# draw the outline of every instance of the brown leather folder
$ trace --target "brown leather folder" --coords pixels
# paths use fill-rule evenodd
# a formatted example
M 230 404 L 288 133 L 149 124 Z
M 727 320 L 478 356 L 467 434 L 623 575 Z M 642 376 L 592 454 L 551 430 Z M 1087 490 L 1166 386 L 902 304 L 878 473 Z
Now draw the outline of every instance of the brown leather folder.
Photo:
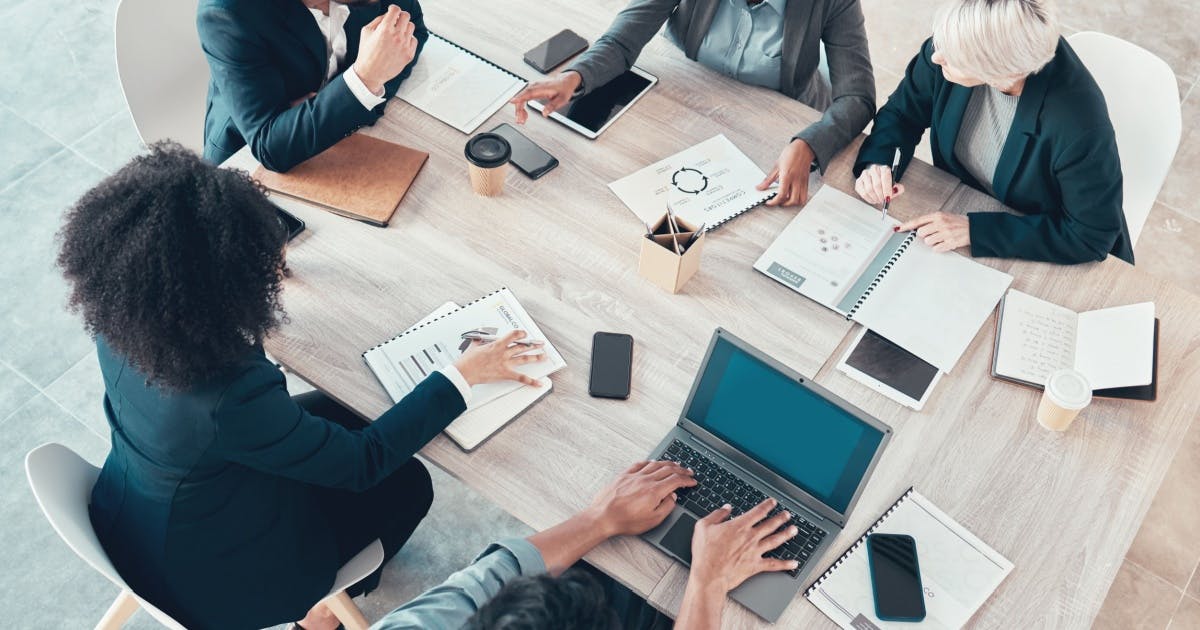
M 323 152 L 298 165 L 286 173 L 272 172 L 260 166 L 253 176 L 271 190 L 319 205 L 332 212 L 378 226 L 386 226 L 428 157 L 428 153 L 361 134 L 353 134 Z

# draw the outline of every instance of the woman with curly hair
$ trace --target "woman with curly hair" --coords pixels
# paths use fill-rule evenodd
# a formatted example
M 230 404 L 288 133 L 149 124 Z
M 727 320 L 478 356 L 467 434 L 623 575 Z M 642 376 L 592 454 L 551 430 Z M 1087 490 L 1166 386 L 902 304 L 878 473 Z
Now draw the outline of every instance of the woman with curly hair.
M 91 496 L 90 514 L 97 535 L 122 577 L 139 594 L 190 628 L 258 628 L 297 620 L 307 630 L 337 627 L 337 619 L 318 601 L 327 594 L 341 565 L 377 538 L 381 539 L 388 559 L 399 550 L 428 511 L 433 494 L 429 473 L 413 455 L 465 409 L 472 384 L 509 379 L 527 381 L 514 367 L 538 359 L 502 342 L 470 348 L 455 365 L 429 376 L 415 390 L 369 425 L 319 392 L 289 397 L 282 372 L 265 357 L 261 343 L 280 319 L 286 233 L 261 188 L 244 173 L 215 168 L 176 144 L 159 144 L 84 195 L 68 213 L 58 261 L 72 287 L 70 301 L 95 339 L 105 385 L 104 408 L 111 430 L 111 449 Z M 352 596 L 371 591 L 378 583 L 381 569 L 348 590 Z

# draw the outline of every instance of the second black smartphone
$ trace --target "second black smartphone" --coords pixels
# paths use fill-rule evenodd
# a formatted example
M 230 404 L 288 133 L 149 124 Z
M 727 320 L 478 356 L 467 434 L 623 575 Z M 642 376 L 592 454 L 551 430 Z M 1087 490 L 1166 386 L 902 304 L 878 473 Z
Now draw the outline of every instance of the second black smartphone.
M 580 53 L 588 47 L 588 41 L 569 29 L 565 29 L 524 54 L 524 61 L 542 73 L 548 73 L 554 68 L 576 54 Z
M 537 179 L 559 165 L 558 160 L 517 130 L 507 123 L 503 123 L 490 131 L 503 137 L 508 141 L 511 148 L 511 155 L 510 162 L 519 170 L 532 179 Z
M 866 544 L 876 616 L 879 620 L 890 621 L 916 622 L 925 619 L 926 611 L 915 542 L 911 536 L 898 534 L 872 534 L 867 537 Z
M 589 393 L 592 397 L 626 399 L 630 396 L 631 382 L 633 339 L 630 335 L 604 332 L 596 332 L 593 338 L 592 357 L 589 387 Z

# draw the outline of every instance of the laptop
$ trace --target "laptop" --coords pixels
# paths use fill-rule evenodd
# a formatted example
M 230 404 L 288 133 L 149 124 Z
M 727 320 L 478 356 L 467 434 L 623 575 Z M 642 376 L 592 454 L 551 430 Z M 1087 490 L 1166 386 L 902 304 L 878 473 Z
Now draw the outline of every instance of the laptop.
M 690 564 L 692 531 L 696 520 L 728 502 L 736 517 L 771 496 L 779 501 L 774 511 L 789 510 L 800 534 L 767 556 L 799 561 L 795 571 L 765 573 L 754 576 L 731 592 L 731 597 L 767 621 L 776 621 L 802 587 L 822 555 L 840 533 L 892 434 L 892 429 L 722 329 L 716 329 L 677 425 L 651 453 L 651 460 L 672 460 L 692 469 L 699 485 L 678 491 L 678 502 L 671 515 L 658 527 L 642 535 L 647 541 L 685 564 Z

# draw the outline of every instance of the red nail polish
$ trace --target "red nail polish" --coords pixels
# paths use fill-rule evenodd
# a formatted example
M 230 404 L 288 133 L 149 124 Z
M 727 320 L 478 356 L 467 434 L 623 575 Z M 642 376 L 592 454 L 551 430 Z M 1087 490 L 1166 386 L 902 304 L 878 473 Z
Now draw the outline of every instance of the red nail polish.
M 893 228 L 893 232 L 898 232 L 900 228 L 898 227 L 900 226 L 894 226 Z
M 899 191 L 898 187 L 894 186 L 892 190 L 893 194 L 899 193 L 897 192 Z

